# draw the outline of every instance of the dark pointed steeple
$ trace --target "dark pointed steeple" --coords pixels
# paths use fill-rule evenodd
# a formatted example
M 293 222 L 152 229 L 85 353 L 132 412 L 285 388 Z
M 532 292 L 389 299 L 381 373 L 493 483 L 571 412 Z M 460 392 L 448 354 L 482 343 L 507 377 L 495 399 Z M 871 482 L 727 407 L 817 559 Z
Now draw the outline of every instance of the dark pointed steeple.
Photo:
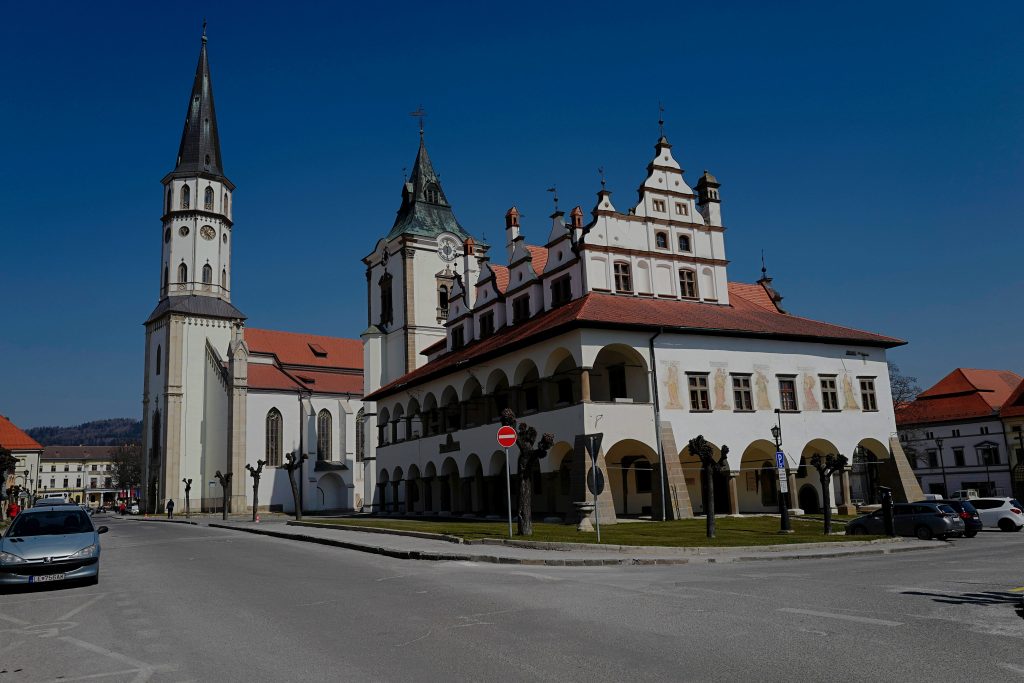
M 427 236 L 434 236 L 447 231 L 464 239 L 470 236 L 457 220 L 441 186 L 440 179 L 433 167 L 427 152 L 421 128 L 419 146 L 410 178 L 405 183 L 403 190 L 402 203 L 393 226 L 386 239 L 391 239 L 403 233 Z
M 224 178 L 214 101 L 213 90 L 207 51 L 206 23 L 204 22 L 201 48 L 193 85 L 189 100 L 175 169 L 171 175 L 178 176 L 187 175 L 192 176 L 201 175 Z

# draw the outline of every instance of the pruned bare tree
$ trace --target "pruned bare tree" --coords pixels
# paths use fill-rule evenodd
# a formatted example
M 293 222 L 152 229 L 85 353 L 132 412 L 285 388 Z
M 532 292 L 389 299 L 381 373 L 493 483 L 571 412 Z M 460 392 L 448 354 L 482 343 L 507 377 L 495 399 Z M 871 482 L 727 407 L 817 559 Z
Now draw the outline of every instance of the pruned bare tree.
M 688 447 L 691 454 L 699 458 L 701 465 L 702 486 L 705 499 L 706 537 L 710 539 L 715 538 L 716 530 L 714 490 L 714 475 L 728 470 L 727 456 L 729 451 L 728 446 L 722 445 L 720 459 L 715 462 L 713 448 L 701 434 L 688 441 Z
M 283 467 L 287 472 L 295 507 L 295 517 L 296 521 L 302 521 L 302 508 L 294 473 L 301 470 L 302 463 L 308 459 L 308 455 L 304 453 L 297 457 L 294 453 L 289 453 L 284 456 L 286 461 Z
M 517 446 L 519 450 L 518 464 L 519 488 L 518 515 L 518 534 L 522 536 L 531 536 L 533 531 L 532 518 L 533 476 L 540 460 L 545 458 L 554 441 L 554 434 L 544 433 L 536 447 L 537 431 L 525 423 L 519 423 L 510 408 L 502 410 L 501 421 L 503 426 L 510 426 L 517 430 Z
M 215 475 L 222 487 L 222 519 L 227 521 L 228 507 L 228 493 L 230 488 L 230 484 L 234 474 L 230 472 L 223 474 L 218 470 Z
M 848 461 L 846 456 L 839 454 L 828 454 L 824 456 L 815 452 L 810 459 L 810 464 L 817 470 L 822 490 L 824 518 L 824 535 L 831 535 L 832 527 L 831 498 L 831 479 L 834 474 L 846 468 Z
M 252 520 L 253 522 L 257 521 L 258 489 L 262 471 L 266 461 L 261 459 L 257 461 L 257 467 L 252 467 L 248 462 L 245 466 L 253 480 L 253 503 Z

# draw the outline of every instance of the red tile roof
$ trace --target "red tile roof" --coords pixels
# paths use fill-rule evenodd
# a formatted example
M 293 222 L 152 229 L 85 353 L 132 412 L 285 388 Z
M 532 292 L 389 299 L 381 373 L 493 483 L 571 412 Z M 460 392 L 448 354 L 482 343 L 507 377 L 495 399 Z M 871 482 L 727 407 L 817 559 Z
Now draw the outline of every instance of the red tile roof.
M 771 312 L 780 312 L 764 288 L 759 284 L 753 284 L 730 282 L 728 287 L 730 302 L 735 308 L 744 308 L 746 303 Z
M 363 355 L 362 344 L 360 340 L 250 328 L 245 328 L 244 333 L 245 341 L 251 353 L 275 355 L 282 365 L 289 366 L 293 365 L 332 368 L 363 369 Z M 314 349 L 326 351 L 326 355 L 315 353 Z
M 1022 377 L 1010 371 L 957 368 L 918 396 L 916 400 L 898 409 L 896 413 L 897 424 L 901 426 L 956 420 L 994 417 L 1002 414 L 1000 409 L 1006 404 L 1022 382 Z
M 1004 404 L 1000 411 L 1001 417 L 1020 417 L 1024 416 L 1024 380 L 1022 380 Z
M 41 450 L 42 446 L 35 440 L 15 425 L 6 417 L 0 415 L 0 446 L 12 451 L 17 450 Z
M 507 289 L 510 277 L 508 267 L 497 265 L 492 265 L 491 267 L 494 273 L 495 283 L 499 293 L 503 294 Z
M 250 388 L 294 392 L 301 390 L 311 391 L 317 393 L 331 393 L 361 395 L 363 390 L 363 379 L 361 374 L 330 372 L 316 370 L 296 369 L 286 370 L 274 365 L 251 362 L 248 366 L 248 384 Z
M 561 307 L 544 313 L 516 326 L 504 328 L 488 339 L 475 341 L 463 348 L 444 355 L 409 373 L 367 396 L 366 400 L 375 400 L 449 371 L 454 368 L 483 358 L 501 355 L 518 346 L 580 327 L 609 327 L 631 329 L 665 329 L 685 333 L 814 341 L 826 343 L 848 343 L 889 348 L 905 344 L 902 340 L 767 310 L 746 300 L 744 304 L 727 306 L 675 300 L 664 300 L 596 293 L 592 292 Z
M 532 266 L 536 274 L 539 275 L 543 273 L 549 256 L 547 248 L 533 245 L 525 245 L 531 255 Z

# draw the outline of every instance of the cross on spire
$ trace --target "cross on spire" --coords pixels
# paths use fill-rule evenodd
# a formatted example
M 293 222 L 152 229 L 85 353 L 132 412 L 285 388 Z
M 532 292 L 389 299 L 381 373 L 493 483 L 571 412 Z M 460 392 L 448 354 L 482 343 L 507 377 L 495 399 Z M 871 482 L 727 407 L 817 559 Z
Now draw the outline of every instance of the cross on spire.
M 554 184 L 545 191 L 553 193 L 554 209 L 557 213 L 558 209 L 558 203 L 557 186 Z
M 659 117 L 658 121 L 659 127 L 659 136 L 664 138 L 664 113 L 665 109 L 662 103 L 659 101 L 658 105 L 659 111 Z
M 421 104 L 417 109 L 408 115 L 415 117 L 419 119 L 419 132 L 421 139 L 424 135 L 424 120 L 427 114 Z
M 207 42 L 207 21 L 204 16 L 202 27 L 202 37 L 201 39 L 204 44 Z
M 600 177 L 600 182 L 603 191 L 606 185 L 605 170 L 602 166 L 597 169 Z

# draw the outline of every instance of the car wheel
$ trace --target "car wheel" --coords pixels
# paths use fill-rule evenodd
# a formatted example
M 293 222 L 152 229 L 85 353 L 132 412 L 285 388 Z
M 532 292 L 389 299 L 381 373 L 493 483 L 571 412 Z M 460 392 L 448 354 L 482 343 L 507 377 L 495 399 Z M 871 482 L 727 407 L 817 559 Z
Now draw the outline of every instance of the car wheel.
M 915 531 L 917 538 L 921 540 L 931 540 L 933 536 L 931 529 L 927 526 L 921 525 Z
M 972 538 L 976 536 L 978 532 L 976 531 L 967 531 L 963 534 L 965 538 Z
M 998 526 L 1002 531 L 1007 532 L 1016 531 L 1020 528 L 1014 524 L 1012 520 L 1006 518 L 999 520 Z

